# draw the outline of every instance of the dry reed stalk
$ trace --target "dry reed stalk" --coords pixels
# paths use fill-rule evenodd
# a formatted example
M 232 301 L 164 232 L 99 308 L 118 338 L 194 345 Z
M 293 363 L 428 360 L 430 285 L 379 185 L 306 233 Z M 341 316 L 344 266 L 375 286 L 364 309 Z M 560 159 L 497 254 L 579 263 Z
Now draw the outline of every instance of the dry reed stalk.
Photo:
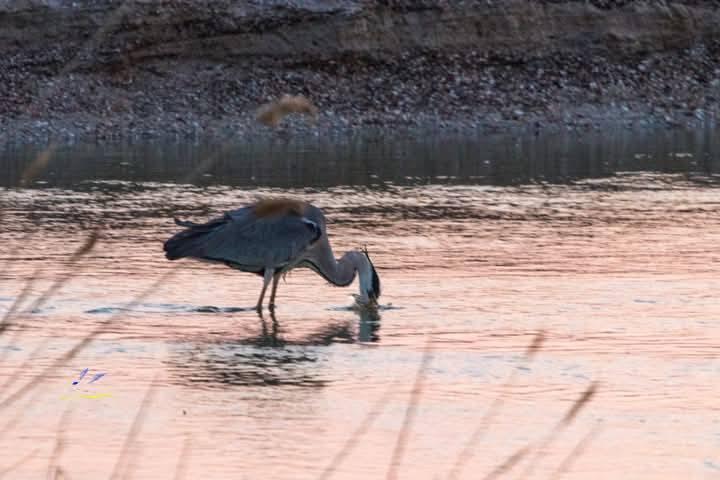
M 58 475 L 61 475 L 62 469 L 58 463 L 59 458 L 63 451 L 65 446 L 64 435 L 65 430 L 69 422 L 72 412 L 72 408 L 66 407 L 58 425 L 58 432 L 56 435 L 56 442 L 48 464 L 47 478 L 50 479 L 58 478 Z
M 78 269 L 74 269 L 80 259 L 92 250 L 96 244 L 99 237 L 99 232 L 93 229 L 89 234 L 85 241 L 71 256 L 66 266 L 66 271 L 56 279 L 46 291 L 42 293 L 40 297 L 34 302 L 31 305 L 26 311 L 30 313 L 41 307 L 69 281 L 78 273 Z
M 14 428 L 21 422 L 29 408 L 35 404 L 38 397 L 36 396 L 28 399 L 28 400 L 18 411 L 11 415 L 9 420 L 0 431 L 0 439 L 4 438 L 5 434 L 10 431 Z
M 186 433 L 185 438 L 176 469 L 174 477 L 174 480 L 185 480 L 188 466 L 188 460 L 190 455 L 191 445 L 191 436 Z
M 20 184 L 23 185 L 36 177 L 41 171 L 45 169 L 56 147 L 52 144 L 38 154 L 34 160 L 26 167 L 21 175 Z M 0 322 L 0 335 L 9 325 L 7 322 L 12 315 L 14 315 L 30 293 L 34 282 L 38 276 L 39 269 L 36 269 L 33 275 L 26 284 L 18 298 L 13 303 Z M 31 235 L 28 231 L 23 237 L 22 241 L 15 246 L 6 260 L 3 265 L 3 272 L 7 271 L 13 256 L 15 256 L 20 249 L 29 239 Z
M 491 480 L 497 478 L 501 475 L 509 471 L 518 463 L 523 460 L 525 456 L 529 453 L 531 449 L 531 445 L 529 445 L 519 449 L 519 450 L 509 457 L 500 465 L 483 478 L 483 480 Z
M 132 478 L 132 471 L 134 467 L 133 458 L 133 449 L 135 442 L 144 422 L 147 410 L 152 401 L 152 399 L 157 383 L 158 374 L 156 374 L 146 392 L 126 438 L 121 451 L 109 480 L 116 480 L 122 478 Z
M 396 384 L 393 384 L 374 404 L 358 427 L 350 436 L 338 453 L 334 456 L 329 465 L 324 469 L 319 478 L 321 480 L 328 480 L 335 472 L 339 466 L 352 452 L 361 439 L 372 425 L 376 419 L 384 409 L 390 399 L 394 395 Z
M 28 242 L 32 236 L 32 232 L 29 231 L 24 234 L 20 240 L 16 242 L 12 249 L 8 253 L 7 251 L 7 256 L 0 267 L 0 272 L 6 274 L 10 271 L 10 267 L 11 263 L 20 251 Z M 0 209 L 0 222 L 3 218 L 3 213 Z
M 38 309 L 47 301 L 78 272 L 72 269 L 79 260 L 93 249 L 99 237 L 98 231 L 92 231 L 88 236 L 84 243 L 72 254 L 68 262 L 66 271 L 54 281 L 48 289 L 42 293 L 40 297 L 27 308 L 25 312 L 31 312 Z M 4 316 L 0 324 L 5 328 L 9 318 L 18 311 L 20 306 L 29 295 L 32 287 L 39 274 L 40 269 L 36 269 L 32 276 L 26 284 L 21 293 Z
M 13 303 L 0 322 L 0 336 L 11 325 L 8 319 L 15 314 L 24 301 L 28 297 L 38 273 L 38 270 L 36 270 L 30 280 L 26 284 L 21 293 Z M 0 352 L 0 364 L 4 364 L 6 358 L 9 354 L 11 346 L 17 343 L 22 333 L 22 329 L 16 329 L 5 347 Z M 4 385 L 10 385 L 12 376 L 4 382 Z M 4 386 L 0 388 L 0 395 L 4 389 Z
M 268 126 L 275 127 L 282 121 L 284 117 L 292 113 L 301 113 L 311 115 L 315 121 L 317 119 L 318 111 L 317 107 L 309 100 L 305 97 L 300 95 L 295 96 L 286 94 L 279 99 L 265 104 L 258 108 L 256 115 L 256 120 Z
M 459 454 L 448 475 L 448 480 L 455 480 L 459 478 L 465 466 L 474 455 L 474 449 L 493 420 L 500 411 L 505 402 L 502 398 L 502 393 L 495 398 L 475 429 Z M 514 370 L 506 382 L 506 385 L 513 381 L 516 375 Z
M 564 427 L 565 426 L 571 423 L 578 414 L 593 398 L 597 391 L 598 383 L 594 381 L 583 393 L 578 399 L 572 406 L 570 410 L 569 410 L 561 421 Z
M 517 369 L 515 369 L 506 380 L 502 387 L 500 392 L 480 420 L 479 424 L 473 432 L 457 457 L 448 475 L 448 480 L 456 480 L 460 477 L 465 466 L 473 456 L 475 448 L 492 421 L 500 411 L 504 403 L 504 398 L 507 394 L 508 389 L 514 382 L 517 375 Z M 530 345 L 526 348 L 524 361 L 527 363 L 531 362 L 536 354 L 541 350 L 546 339 L 546 335 L 544 331 L 540 329 L 535 335 Z
M 0 387 L 0 393 L 1 393 L 10 388 L 16 382 L 19 377 L 18 373 L 27 369 L 35 360 L 37 355 L 46 348 L 49 342 L 49 337 L 45 337 L 28 356 L 19 367 L 16 368 L 14 374 L 9 375 Z M 22 332 L 19 328 L 13 337 L 12 341 L 16 342 Z
M 58 467 L 54 472 L 54 476 L 50 479 L 48 480 L 61 480 L 68 479 L 70 478 L 62 467 Z
M 410 431 L 416 415 L 419 402 L 423 389 L 428 366 L 432 358 L 433 349 L 432 338 L 429 338 L 425 347 L 419 368 L 418 369 L 402 425 L 392 455 L 386 478 L 386 479 L 391 480 L 398 478 L 398 472 L 409 438 Z
M 546 339 L 546 335 L 544 331 L 540 329 L 533 338 L 531 343 L 526 350 L 525 355 L 527 361 L 532 360 L 537 353 L 541 350 L 544 343 Z
M 180 183 L 190 183 L 213 166 L 222 154 L 230 150 L 232 143 L 230 142 L 225 142 L 221 147 L 211 154 L 209 155 L 182 179 Z
M 4 476 L 19 467 L 23 464 L 31 459 L 36 456 L 39 451 L 40 450 L 36 448 L 17 461 L 13 464 L 6 468 L 0 471 L 0 479 L 4 478 Z
M 54 153 L 57 149 L 57 144 L 51 143 L 37 155 L 33 161 L 24 169 L 19 182 L 21 186 L 26 186 L 36 178 L 47 166 Z
M 30 294 L 33 286 L 39 275 L 40 269 L 36 269 L 31 277 L 26 283 L 19 295 L 12 304 L 8 310 L 3 316 L 2 320 L 0 322 L 0 332 L 2 332 L 10 326 L 9 320 L 20 308 Z
M 550 476 L 551 479 L 559 479 L 570 470 L 578 458 L 584 454 L 592 440 L 598 435 L 602 428 L 601 424 L 597 423 L 575 446 Z
M 519 474 L 518 479 L 526 479 L 531 477 L 542 458 L 546 456 L 548 448 L 559 435 L 564 430 L 571 424 L 583 408 L 585 408 L 592 400 L 597 390 L 598 382 L 592 382 L 588 387 L 573 404 L 565 415 L 547 435 L 534 448 L 534 454 L 523 471 Z

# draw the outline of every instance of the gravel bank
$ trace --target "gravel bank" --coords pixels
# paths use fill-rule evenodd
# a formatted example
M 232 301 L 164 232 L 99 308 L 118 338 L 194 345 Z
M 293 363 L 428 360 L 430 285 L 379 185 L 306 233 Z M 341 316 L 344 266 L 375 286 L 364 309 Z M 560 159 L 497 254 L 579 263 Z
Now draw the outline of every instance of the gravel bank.
M 0 142 L 113 141 L 152 137 L 167 137 L 273 135 L 278 133 L 254 121 L 254 111 L 260 104 L 286 93 L 307 95 L 322 112 L 316 125 L 299 118 L 288 118 L 279 130 L 324 135 L 372 126 L 397 131 L 449 130 L 454 132 L 586 128 L 620 124 L 636 127 L 690 127 L 720 119 L 720 20 L 719 1 L 652 2 L 616 1 L 405 2 L 381 1 L 345 2 L 209 2 L 190 1 L 174 2 L 59 2 L 0 1 L 0 85 Z

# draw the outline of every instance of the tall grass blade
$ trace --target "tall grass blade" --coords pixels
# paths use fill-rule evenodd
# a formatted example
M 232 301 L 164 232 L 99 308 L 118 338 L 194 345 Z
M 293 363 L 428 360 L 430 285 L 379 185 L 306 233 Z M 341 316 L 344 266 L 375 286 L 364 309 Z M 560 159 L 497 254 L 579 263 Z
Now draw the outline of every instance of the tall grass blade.
M 135 443 L 146 417 L 148 409 L 151 403 L 157 383 L 157 379 L 158 375 L 156 374 L 152 382 L 146 392 L 126 438 L 119 456 L 109 480 L 117 480 L 121 478 L 132 478 L 132 472 L 134 465 L 134 451 Z
M 550 476 L 551 479 L 557 480 L 570 470 L 577 460 L 580 457 L 584 454 L 590 444 L 600 432 L 602 428 L 601 424 L 597 423 L 575 446 L 563 460 Z
M 386 478 L 389 480 L 394 480 L 398 478 L 398 471 L 408 443 L 410 433 L 416 414 L 423 388 L 428 366 L 432 358 L 433 349 L 432 346 L 432 339 L 430 338 L 427 343 L 417 373 L 406 411 L 403 423 L 394 448 Z
M 466 464 L 472 459 L 475 449 L 483 435 L 501 410 L 504 403 L 504 397 L 517 376 L 517 369 L 514 369 L 503 385 L 500 392 L 490 405 L 457 457 L 448 475 L 448 480 L 457 480 L 461 475 Z M 546 336 L 545 332 L 541 330 L 535 334 L 532 341 L 525 351 L 525 356 L 524 360 L 526 364 L 532 361 L 537 353 L 541 350 L 546 340 Z
M 390 399 L 394 394 L 395 385 L 392 385 L 374 404 L 356 430 L 351 435 L 337 454 L 333 458 L 328 466 L 324 469 L 319 478 L 321 480 L 328 480 L 340 465 L 352 452 L 361 439 L 369 429 L 377 417 L 380 415 Z

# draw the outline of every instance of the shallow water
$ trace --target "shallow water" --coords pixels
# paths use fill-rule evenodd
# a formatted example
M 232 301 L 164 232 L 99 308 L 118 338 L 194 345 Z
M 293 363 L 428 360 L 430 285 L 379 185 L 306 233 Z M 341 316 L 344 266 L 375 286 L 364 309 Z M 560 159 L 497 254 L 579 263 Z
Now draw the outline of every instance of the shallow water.
M 719 346 L 720 232 L 720 152 L 717 131 L 660 134 L 619 132 L 571 136 L 393 139 L 370 135 L 351 139 L 286 139 L 267 144 L 138 145 L 98 149 L 80 145 L 58 149 L 40 178 L 23 188 L 14 188 L 37 151 L 16 146 L 1 155 L 0 314 L 7 311 L 32 277 L 31 294 L 15 324 L 1 335 L 0 470 L 8 478 L 40 478 L 54 465 L 72 479 L 125 478 L 384 478 L 395 457 L 397 478 L 485 478 L 525 446 L 531 452 L 496 478 L 717 478 L 720 474 Z M 164 260 L 160 243 L 176 230 L 171 216 L 201 220 L 264 195 L 296 195 L 324 208 L 335 253 L 367 245 L 381 277 L 383 292 L 378 312 L 352 310 L 352 288 L 333 288 L 309 270 L 294 271 L 280 287 L 276 315 L 259 318 L 251 308 L 259 294 L 260 278 L 218 266 Z M 102 228 L 96 248 L 69 270 L 70 255 L 96 226 Z M 596 395 L 567 424 L 560 421 L 591 383 L 598 382 Z M 58 360 L 100 325 L 105 329 L 67 362 Z M 525 353 L 538 331 L 545 331 L 545 342 L 530 360 Z M 71 392 L 83 367 L 91 370 L 77 388 L 90 399 Z M 62 287 L 46 300 L 37 300 L 58 278 Z M 414 394 L 424 354 L 430 356 Z M 90 385 L 89 378 L 100 371 L 107 375 Z

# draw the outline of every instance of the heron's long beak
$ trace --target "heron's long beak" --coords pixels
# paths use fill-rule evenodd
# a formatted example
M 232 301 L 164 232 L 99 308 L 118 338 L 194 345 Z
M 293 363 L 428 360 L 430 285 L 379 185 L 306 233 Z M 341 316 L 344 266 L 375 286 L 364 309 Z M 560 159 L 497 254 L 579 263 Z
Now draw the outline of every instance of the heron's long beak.
M 372 276 L 371 289 L 367 293 L 369 299 L 373 301 L 377 301 L 381 294 L 381 289 L 380 280 L 376 270 L 369 255 L 367 248 L 363 248 L 363 252 L 366 256 L 370 264 Z

